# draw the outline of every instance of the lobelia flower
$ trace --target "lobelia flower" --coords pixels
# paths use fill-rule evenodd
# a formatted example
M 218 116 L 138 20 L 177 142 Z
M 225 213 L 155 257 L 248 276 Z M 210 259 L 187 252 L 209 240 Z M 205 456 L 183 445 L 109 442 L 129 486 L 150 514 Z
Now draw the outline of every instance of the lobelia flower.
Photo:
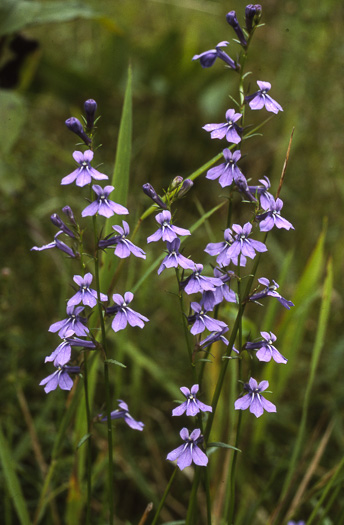
M 91 130 L 92 129 L 94 125 L 95 115 L 97 109 L 97 105 L 96 101 L 92 99 L 87 99 L 84 104 L 84 108 L 86 116 L 86 121 L 87 129 Z
M 245 47 L 247 46 L 247 42 L 242 29 L 238 21 L 236 14 L 235 10 L 231 11 L 226 15 L 226 19 L 228 23 L 234 30 L 241 44 Z
M 181 254 L 179 252 L 180 243 L 180 239 L 176 238 L 171 242 L 167 242 L 168 255 L 165 257 L 160 266 L 157 273 L 160 275 L 163 270 L 167 268 L 176 268 L 179 266 L 185 269 L 194 269 L 195 263 Z
M 245 101 L 249 103 L 250 108 L 253 110 L 259 110 L 265 107 L 267 111 L 272 112 L 276 114 L 280 111 L 283 111 L 282 107 L 273 99 L 266 93 L 271 89 L 271 85 L 269 82 L 261 81 L 257 81 L 258 87 L 259 85 L 260 90 L 259 90 L 253 94 L 249 95 L 245 97 Z
M 45 362 L 49 362 L 53 361 L 55 366 L 63 366 L 67 364 L 71 357 L 71 347 L 74 346 L 93 349 L 95 348 L 95 344 L 91 341 L 83 339 L 72 337 L 73 333 L 72 331 L 67 331 L 66 336 L 58 346 L 51 354 L 45 358 Z
M 261 291 L 254 294 L 249 297 L 249 301 L 257 301 L 267 296 L 275 297 L 286 309 L 290 309 L 290 307 L 295 305 L 291 301 L 287 300 L 280 295 L 277 291 L 279 286 L 273 279 L 271 285 L 269 279 L 263 277 L 263 278 L 258 279 L 258 282 L 264 286 L 265 288 Z
M 208 243 L 204 251 L 212 256 L 218 255 L 216 261 L 219 265 L 224 267 L 230 264 L 232 258 L 228 255 L 228 251 L 234 241 L 231 230 L 232 229 L 228 228 L 224 231 L 224 241 L 217 243 Z M 241 266 L 243 266 L 246 264 L 246 260 L 244 257 L 240 262 Z
M 196 335 L 203 332 L 206 328 L 211 332 L 217 331 L 221 331 L 223 328 L 227 327 L 226 323 L 208 316 L 206 311 L 204 307 L 200 304 L 196 302 L 191 302 L 191 309 L 195 312 L 194 315 L 188 316 L 187 319 L 189 324 L 193 324 L 190 331 L 194 335 Z
M 67 303 L 67 306 L 75 306 L 81 303 L 86 306 L 90 306 L 92 309 L 97 303 L 98 296 L 96 290 L 90 288 L 93 278 L 92 273 L 88 273 L 83 277 L 77 274 L 73 278 L 74 282 L 79 285 L 80 288 L 75 295 L 70 298 Z M 100 301 L 107 301 L 108 299 L 107 295 L 100 293 Z
M 260 230 L 264 232 L 269 231 L 275 226 L 279 229 L 283 228 L 287 230 L 294 229 L 293 225 L 289 221 L 282 217 L 281 218 L 280 212 L 283 206 L 283 201 L 279 198 L 275 199 L 271 196 L 269 200 L 261 205 L 266 211 L 261 214 L 256 216 L 256 218 L 259 222 L 259 226 Z
M 203 403 L 198 400 L 196 396 L 199 390 L 199 385 L 195 384 L 190 389 L 186 387 L 179 388 L 187 400 L 177 407 L 172 410 L 172 416 L 182 416 L 185 411 L 187 416 L 194 416 L 200 412 L 212 412 L 212 407 Z
M 218 268 L 214 268 L 214 276 L 222 280 L 222 285 L 217 287 L 216 288 L 214 293 L 215 299 L 215 304 L 220 304 L 224 300 L 230 302 L 237 303 L 237 297 L 234 291 L 229 288 L 227 282 L 230 282 L 231 278 L 234 276 L 234 272 L 230 271 L 224 272 Z
M 259 182 L 263 185 L 259 186 L 248 186 L 249 192 L 254 196 L 258 195 L 259 197 L 261 207 L 268 210 L 271 200 L 274 200 L 273 197 L 268 191 L 270 189 L 271 185 L 269 178 L 265 175 L 263 179 L 259 179 Z
M 180 436 L 184 443 L 184 444 L 175 449 L 168 454 L 166 458 L 168 460 L 173 461 L 177 460 L 177 465 L 181 471 L 182 470 L 191 465 L 192 462 L 200 466 L 206 466 L 208 463 L 208 458 L 204 452 L 200 449 L 198 445 L 202 442 L 204 438 L 201 434 L 201 430 L 197 429 L 193 430 L 190 435 L 188 430 L 184 427 L 180 432 Z
M 251 193 L 245 176 L 241 174 L 236 177 L 235 182 L 235 190 L 244 195 L 244 200 L 251 202 L 253 202 L 257 200 Z
M 219 279 L 214 277 L 210 277 L 202 276 L 201 273 L 203 269 L 203 264 L 194 264 L 194 272 L 186 279 L 180 283 L 181 289 L 183 289 L 187 294 L 191 294 L 199 292 L 203 292 L 209 290 L 214 291 L 216 286 L 221 286 L 223 282 Z
M 249 33 L 251 33 L 252 29 L 259 23 L 261 16 L 262 12 L 262 8 L 260 4 L 252 5 L 254 4 L 250 4 L 246 6 L 245 11 L 245 16 L 246 28 Z
M 75 238 L 75 236 L 73 232 L 69 229 L 59 216 L 55 213 L 53 214 L 52 214 L 50 218 L 52 223 L 60 229 L 58 230 L 60 230 L 67 235 L 72 238 Z
M 277 338 L 272 332 L 266 332 L 262 331 L 264 332 L 260 332 L 264 340 L 255 342 L 247 342 L 244 347 L 249 350 L 259 350 L 256 354 L 259 361 L 268 362 L 272 359 L 277 363 L 281 363 L 286 364 L 287 360 L 273 345 Z
M 137 421 L 130 415 L 128 405 L 122 400 L 118 399 L 119 408 L 111 412 L 110 416 L 111 420 L 123 418 L 127 425 L 133 429 L 137 430 L 142 431 L 144 427 L 144 423 Z M 106 416 L 100 419 L 103 422 L 108 421 Z
M 132 253 L 136 257 L 145 259 L 146 255 L 144 251 L 140 248 L 135 245 L 129 240 L 126 238 L 130 232 L 129 226 L 127 222 L 123 220 L 122 223 L 123 227 L 116 225 L 111 227 L 118 233 L 118 235 L 111 237 L 111 235 L 105 239 L 99 241 L 98 246 L 103 249 L 112 246 L 116 246 L 114 253 L 117 257 L 122 258 L 128 257 Z
M 288 521 L 287 525 L 306 525 L 306 522 L 302 520 L 300 521 Z
M 79 164 L 79 167 L 71 173 L 62 179 L 61 185 L 67 185 L 72 183 L 75 181 L 77 186 L 82 187 L 90 183 L 92 179 L 99 180 L 103 180 L 108 179 L 108 176 L 99 172 L 90 165 L 91 160 L 92 161 L 94 154 L 91 150 L 88 150 L 83 153 L 79 151 L 74 151 L 73 156 L 74 160 Z
M 210 334 L 204 339 L 202 340 L 198 343 L 196 345 L 198 349 L 204 349 L 216 342 L 220 340 L 227 346 L 228 346 L 229 342 L 226 337 L 225 338 L 223 334 L 227 332 L 229 330 L 228 326 L 226 326 L 220 331 L 215 331 Z
M 39 383 L 40 387 L 45 385 L 44 389 L 46 393 L 48 393 L 54 390 L 59 386 L 63 390 L 71 390 L 73 384 L 73 380 L 71 379 L 69 374 L 74 373 L 80 373 L 80 366 L 59 366 L 56 371 L 52 374 L 48 376 Z
M 115 213 L 119 215 L 129 214 L 127 208 L 108 199 L 109 194 L 114 190 L 114 187 L 110 185 L 106 186 L 103 188 L 98 185 L 93 185 L 92 188 L 97 196 L 96 200 L 86 207 L 82 212 L 82 217 L 95 215 L 97 213 L 107 218 L 112 217 Z
M 84 326 L 88 319 L 79 315 L 85 308 L 81 306 L 76 307 L 74 306 L 67 306 L 66 310 L 68 317 L 65 319 L 52 324 L 49 328 L 49 331 L 54 333 L 58 332 L 59 337 L 64 338 L 68 332 L 74 334 L 79 337 L 86 337 L 89 331 L 88 326 Z
M 211 139 L 221 139 L 225 137 L 227 141 L 231 143 L 237 144 L 242 140 L 239 134 L 242 130 L 235 122 L 239 120 L 243 116 L 239 113 L 235 113 L 235 109 L 229 109 L 226 113 L 226 122 L 218 124 L 208 124 L 201 128 L 211 133 Z
M 198 55 L 193 56 L 192 60 L 199 60 L 202 67 L 204 68 L 208 68 L 212 66 L 218 57 L 222 60 L 230 67 L 235 70 L 239 70 L 239 65 L 224 52 L 221 48 L 226 46 L 230 43 L 226 41 L 221 41 L 223 42 L 218 43 L 215 49 L 209 50 L 202 53 Z
M 106 309 L 106 314 L 111 315 L 115 313 L 115 316 L 112 322 L 112 329 L 116 332 L 126 328 L 128 322 L 131 327 L 138 326 L 143 329 L 144 323 L 149 321 L 149 319 L 137 312 L 131 309 L 128 305 L 132 302 L 134 296 L 131 292 L 127 292 L 124 294 L 124 298 L 119 294 L 113 294 L 112 298 L 114 299 L 115 305 Z
M 149 197 L 159 206 L 163 209 L 167 210 L 167 206 L 166 204 L 158 195 L 153 187 L 150 183 L 145 183 L 142 187 L 143 192 Z
M 65 123 L 69 130 L 76 134 L 77 135 L 88 145 L 92 142 L 85 132 L 81 123 L 77 118 L 73 117 L 71 117 L 65 121 Z
M 264 398 L 260 393 L 267 389 L 269 385 L 268 381 L 262 381 L 258 384 L 256 380 L 250 377 L 249 383 L 245 383 L 244 387 L 244 391 L 248 392 L 247 394 L 240 398 L 236 400 L 234 405 L 236 410 L 245 410 L 249 408 L 251 413 L 253 413 L 257 418 L 261 416 L 265 410 L 268 412 L 276 412 L 276 406 L 272 403 Z
M 186 229 L 175 226 L 170 224 L 171 218 L 171 214 L 169 210 L 164 210 L 155 217 L 155 218 L 158 223 L 161 227 L 153 234 L 147 238 L 147 243 L 155 242 L 161 239 L 164 241 L 172 242 L 178 235 L 184 236 L 191 235 L 190 231 Z
M 49 249 L 55 248 L 55 247 L 62 251 L 71 257 L 74 258 L 77 256 L 71 248 L 63 242 L 58 239 L 59 236 L 63 233 L 62 230 L 58 232 L 57 232 L 55 236 L 54 237 L 54 241 L 48 244 L 44 245 L 40 247 L 35 246 L 30 249 L 30 251 L 43 251 Z
M 236 224 L 232 225 L 232 230 L 237 234 L 234 236 L 234 241 L 228 249 L 227 256 L 234 262 L 233 258 L 238 258 L 241 253 L 244 257 L 248 257 L 252 259 L 256 256 L 256 252 L 266 252 L 267 250 L 265 244 L 259 241 L 252 239 L 248 238 L 251 233 L 252 228 L 252 224 L 247 223 L 242 227 Z
M 225 162 L 208 170 L 206 178 L 212 180 L 219 178 L 219 184 L 223 187 L 229 186 L 239 177 L 237 176 L 243 175 L 236 163 L 240 160 L 241 156 L 241 152 L 237 150 L 232 153 L 229 149 L 224 149 L 223 154 Z

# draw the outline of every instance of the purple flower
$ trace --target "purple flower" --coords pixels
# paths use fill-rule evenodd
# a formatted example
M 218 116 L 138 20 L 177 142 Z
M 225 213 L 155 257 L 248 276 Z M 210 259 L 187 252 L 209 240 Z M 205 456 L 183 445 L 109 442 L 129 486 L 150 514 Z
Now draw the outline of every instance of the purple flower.
M 90 165 L 91 160 L 92 161 L 94 154 L 91 150 L 88 150 L 83 153 L 79 151 L 74 151 L 73 156 L 74 160 L 79 164 L 79 167 L 71 173 L 62 179 L 61 185 L 67 185 L 73 183 L 75 180 L 77 186 L 82 187 L 90 183 L 91 183 L 92 178 L 96 180 L 103 180 L 108 179 L 108 176 L 99 172 Z
M 98 296 L 96 290 L 90 288 L 93 278 L 92 273 L 88 273 L 83 277 L 77 274 L 73 278 L 74 282 L 79 285 L 80 288 L 78 292 L 67 301 L 67 306 L 75 306 L 81 303 L 86 306 L 90 306 L 92 308 L 97 304 L 97 300 Z M 100 293 L 100 301 L 107 301 L 108 299 L 107 295 Z
M 71 373 L 80 373 L 80 367 L 76 366 L 59 366 L 55 372 L 44 379 L 40 383 L 40 387 L 45 385 L 44 389 L 46 393 L 48 393 L 54 390 L 59 386 L 63 390 L 71 390 L 72 386 L 73 386 L 73 382 L 69 375 Z
M 252 5 L 254 4 L 250 4 L 246 6 L 245 11 L 245 16 L 246 28 L 249 33 L 250 33 L 255 26 L 259 23 L 261 16 L 262 12 L 262 8 L 260 4 Z
M 208 463 L 208 459 L 206 455 L 198 446 L 203 441 L 203 437 L 200 429 L 194 429 L 189 436 L 189 431 L 184 427 L 180 432 L 180 436 L 184 443 L 184 444 L 175 449 L 168 454 L 166 459 L 172 461 L 177 460 L 177 464 L 181 471 L 182 470 L 191 465 L 192 462 L 200 466 L 206 466 Z
M 84 309 L 84 307 L 67 306 L 66 310 L 68 317 L 65 319 L 52 324 L 49 328 L 49 331 L 54 333 L 58 332 L 59 337 L 64 338 L 68 332 L 74 334 L 79 337 L 87 336 L 89 330 L 85 324 L 88 320 L 86 318 L 79 315 Z
M 218 268 L 214 268 L 214 276 L 222 280 L 222 286 L 217 286 L 214 293 L 215 299 L 215 304 L 220 304 L 224 300 L 230 302 L 237 303 L 237 297 L 234 291 L 230 289 L 226 283 L 230 281 L 234 274 L 234 272 L 230 271 L 225 272 Z
M 167 242 L 167 246 L 168 254 L 164 259 L 161 264 L 158 270 L 159 276 L 163 270 L 167 268 L 176 268 L 179 266 L 185 269 L 194 269 L 195 263 L 181 254 L 179 252 L 180 243 L 180 239 L 176 238 L 171 242 Z
M 251 193 L 246 179 L 244 175 L 240 174 L 236 177 L 235 182 L 235 188 L 233 188 L 244 195 L 244 200 L 251 202 L 253 202 L 257 200 Z
M 225 162 L 208 170 L 206 178 L 212 180 L 219 178 L 219 184 L 223 187 L 230 186 L 232 182 L 236 180 L 238 176 L 242 175 L 242 173 L 238 167 L 236 163 L 240 160 L 241 156 L 241 152 L 238 150 L 234 151 L 233 155 L 229 149 L 224 149 L 223 154 Z
M 128 257 L 132 253 L 136 257 L 145 259 L 146 257 L 145 252 L 140 248 L 135 245 L 129 240 L 126 238 L 130 232 L 129 226 L 127 222 L 123 220 L 122 223 L 123 227 L 116 225 L 111 227 L 119 234 L 113 237 L 109 236 L 105 239 L 99 241 L 98 246 L 103 249 L 104 249 L 110 246 L 116 246 L 114 253 L 117 257 L 122 258 Z
M 234 60 L 229 57 L 220 47 L 225 47 L 230 43 L 226 41 L 221 41 L 223 42 L 218 43 L 215 49 L 209 50 L 202 53 L 198 55 L 193 56 L 192 60 L 200 60 L 200 63 L 203 68 L 208 68 L 213 65 L 217 58 L 219 58 L 225 62 L 229 66 L 236 71 L 239 67 Z
M 218 331 L 222 331 L 223 328 L 227 327 L 226 323 L 216 319 L 211 318 L 207 314 L 207 310 L 200 304 L 196 302 L 192 302 L 191 307 L 195 314 L 187 317 L 187 319 L 189 324 L 193 324 L 193 325 L 190 331 L 194 335 L 201 333 L 207 328 L 210 332 Z
M 231 11 L 226 15 L 226 19 L 228 23 L 234 30 L 241 44 L 245 47 L 247 46 L 247 42 L 242 29 L 238 21 L 235 11 Z
M 76 255 L 72 249 L 67 245 L 63 242 L 58 239 L 58 237 L 64 232 L 60 231 L 59 230 L 54 237 L 54 241 L 48 244 L 38 247 L 36 246 L 32 247 L 30 251 L 43 251 L 49 249 L 55 248 L 55 247 L 64 252 L 71 257 L 75 259 Z
M 277 298 L 280 303 L 287 309 L 295 305 L 291 301 L 287 300 L 280 295 L 276 290 L 280 287 L 273 279 L 272 282 L 274 284 L 270 284 L 270 281 L 266 278 L 261 278 L 257 281 L 264 286 L 263 290 L 250 296 L 249 299 L 251 301 L 258 301 L 264 297 L 269 296 Z
M 70 230 L 62 220 L 55 212 L 54 214 L 52 214 L 50 218 L 52 223 L 60 229 L 58 230 L 60 230 L 67 235 L 72 238 L 76 238 L 75 237 L 74 233 Z
M 270 205 L 271 200 L 274 200 L 272 195 L 268 192 L 271 186 L 270 181 L 267 176 L 263 176 L 265 177 L 263 179 L 259 179 L 259 182 L 263 185 L 259 186 L 248 186 L 249 191 L 253 196 L 258 195 L 260 200 L 260 204 L 263 209 L 268 209 Z
M 128 322 L 131 327 L 138 326 L 143 329 L 144 323 L 150 321 L 146 317 L 137 312 L 133 310 L 128 306 L 131 302 L 135 296 L 131 292 L 127 292 L 124 294 L 124 298 L 119 294 L 113 294 L 112 298 L 114 299 L 115 305 L 106 309 L 106 313 L 110 315 L 115 314 L 115 316 L 112 322 L 112 329 L 116 332 L 126 328 Z
M 287 360 L 273 345 L 277 338 L 272 332 L 266 332 L 262 331 L 264 332 L 260 332 L 264 340 L 255 342 L 247 342 L 244 347 L 249 350 L 254 350 L 258 349 L 256 355 L 259 361 L 268 362 L 272 359 L 277 363 L 281 363 L 286 364 Z
M 261 416 L 265 410 L 268 412 L 276 412 L 276 406 L 272 403 L 264 398 L 260 393 L 267 389 L 269 385 L 268 381 L 263 381 L 258 384 L 256 380 L 250 377 L 249 383 L 244 384 L 244 391 L 247 391 L 248 393 L 242 397 L 236 400 L 234 405 L 236 410 L 245 410 L 250 407 L 250 412 L 254 414 L 257 418 Z
M 65 121 L 65 123 L 69 130 L 76 134 L 77 135 L 88 145 L 92 142 L 85 132 L 81 123 L 77 118 L 73 117 L 71 117 Z
M 288 521 L 287 525 L 306 525 L 306 522 L 302 520 L 300 521 Z
M 229 109 L 226 113 L 226 122 L 218 124 L 208 124 L 203 127 L 204 130 L 211 132 L 211 139 L 221 139 L 225 137 L 227 141 L 231 143 L 237 144 L 242 140 L 239 134 L 242 130 L 235 122 L 239 120 L 243 116 L 239 113 L 235 113 L 235 109 Z
M 142 187 L 143 192 L 155 202 L 161 208 L 166 210 L 167 206 L 165 202 L 160 198 L 153 187 L 150 183 L 145 183 Z
M 277 114 L 279 111 L 283 111 L 282 107 L 273 99 L 266 93 L 271 89 L 271 85 L 269 82 L 261 81 L 257 81 L 258 87 L 259 85 L 260 90 L 250 95 L 245 97 L 245 101 L 249 103 L 250 108 L 253 110 L 257 110 L 261 109 L 265 106 L 266 110 L 273 113 Z
M 104 188 L 98 185 L 93 185 L 92 188 L 98 198 L 85 208 L 82 212 L 82 217 L 95 215 L 97 213 L 108 218 L 114 215 L 115 213 L 119 215 L 128 214 L 127 208 L 108 199 L 109 194 L 114 190 L 113 186 L 109 185 Z
M 228 326 L 226 326 L 220 331 L 215 331 L 210 334 L 204 339 L 200 341 L 197 345 L 198 350 L 199 349 L 204 349 L 216 342 L 220 340 L 227 346 L 228 346 L 229 342 L 226 337 L 225 338 L 223 334 L 227 332 L 229 330 Z
M 70 206 L 66 206 L 62 208 L 62 210 L 67 216 L 72 223 L 76 226 L 77 226 L 77 223 L 76 223 L 73 211 Z
M 123 418 L 127 425 L 133 429 L 137 430 L 142 431 L 144 427 L 144 423 L 142 422 L 137 421 L 130 415 L 128 405 L 122 400 L 118 399 L 119 407 L 120 408 L 116 410 L 111 412 L 111 420 L 115 419 L 119 419 Z M 102 422 L 107 421 L 107 417 L 103 417 L 101 420 Z
M 49 362 L 54 361 L 54 366 L 62 366 L 68 363 L 71 357 L 71 347 L 74 346 L 93 349 L 95 348 L 95 344 L 91 341 L 83 339 L 72 337 L 73 333 L 72 331 L 67 331 L 66 336 L 58 346 L 51 354 L 45 358 L 45 362 Z
M 189 230 L 175 226 L 170 224 L 171 218 L 171 214 L 169 210 L 164 210 L 155 217 L 155 218 L 158 223 L 161 227 L 153 234 L 147 238 L 147 243 L 155 242 L 161 239 L 164 241 L 172 242 L 178 235 L 184 236 L 187 235 L 191 235 Z
M 96 101 L 92 99 L 87 99 L 84 104 L 84 108 L 86 116 L 86 121 L 87 129 L 91 130 L 93 127 L 95 118 L 95 114 L 97 109 L 97 105 Z
M 182 393 L 183 393 L 187 400 L 177 407 L 172 410 L 172 416 L 181 416 L 186 411 L 186 416 L 194 416 L 200 412 L 200 411 L 205 412 L 212 412 L 212 407 L 201 402 L 197 399 L 196 395 L 199 390 L 199 386 L 200 385 L 196 384 L 191 387 L 191 391 L 186 387 L 181 387 L 180 389 Z
M 224 241 L 217 243 L 208 243 L 204 251 L 210 255 L 213 256 L 217 255 L 218 256 L 216 260 L 219 265 L 224 267 L 230 264 L 232 258 L 228 254 L 229 249 L 234 241 L 231 230 L 232 229 L 228 228 L 224 232 Z M 241 266 L 245 266 L 246 261 L 244 257 L 242 262 L 240 259 Z
M 266 211 L 255 218 L 260 222 L 259 226 L 260 230 L 264 232 L 269 231 L 275 226 L 280 229 L 283 228 L 288 230 L 290 229 L 294 229 L 293 225 L 287 220 L 280 216 L 280 212 L 283 206 L 283 201 L 279 198 L 275 199 L 271 196 L 269 200 L 261 204 Z
M 181 288 L 188 294 L 194 294 L 192 293 L 202 292 L 210 290 L 214 291 L 216 286 L 222 286 L 222 281 L 218 278 L 202 276 L 201 273 L 203 269 L 203 264 L 194 264 L 194 272 L 186 279 L 180 283 Z
M 234 241 L 229 248 L 227 252 L 227 256 L 232 260 L 239 257 L 239 255 L 243 255 L 244 257 L 248 257 L 252 259 L 256 256 L 256 252 L 266 252 L 267 250 L 265 244 L 257 240 L 249 239 L 249 235 L 251 234 L 252 224 L 247 223 L 242 227 L 239 225 L 235 224 L 231 227 L 236 234 L 234 237 Z

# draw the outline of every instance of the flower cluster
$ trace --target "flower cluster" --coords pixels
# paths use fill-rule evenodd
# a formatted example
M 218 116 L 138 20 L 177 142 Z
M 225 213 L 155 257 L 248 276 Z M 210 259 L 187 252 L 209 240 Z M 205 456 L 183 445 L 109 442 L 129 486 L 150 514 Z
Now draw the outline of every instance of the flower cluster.
M 112 295 L 114 306 L 108 306 L 108 295 L 101 292 L 94 276 L 90 271 L 85 273 L 85 264 L 80 253 L 83 253 L 83 236 L 84 228 L 80 227 L 70 207 L 65 205 L 63 211 L 69 220 L 68 226 L 56 213 L 51 216 L 51 221 L 59 230 L 54 237 L 54 241 L 41 247 L 32 247 L 33 251 L 41 251 L 53 248 L 57 248 L 75 260 L 81 260 L 82 275 L 76 274 L 73 278 L 75 285 L 74 293 L 66 302 L 66 318 L 51 325 L 49 331 L 58 335 L 61 343 L 45 358 L 45 362 L 52 362 L 57 370 L 41 381 L 40 385 L 44 386 L 45 393 L 49 393 L 59 387 L 63 390 L 71 390 L 73 383 L 71 376 L 80 373 L 83 367 L 82 354 L 74 352 L 74 348 L 81 348 L 84 352 L 101 350 L 104 356 L 104 349 L 97 337 L 97 333 L 93 333 L 88 326 L 88 320 L 99 307 L 106 316 L 113 317 L 112 328 L 115 332 L 125 329 L 128 325 L 143 328 L 148 319 L 128 306 L 135 296 L 127 290 L 123 297 L 117 293 Z M 73 157 L 78 167 L 62 179 L 60 184 L 64 186 L 74 183 L 79 189 L 88 186 L 94 181 L 107 181 L 109 177 L 99 171 L 91 165 L 94 157 L 93 142 L 96 121 L 95 116 L 98 105 L 92 98 L 84 103 L 85 117 L 85 129 L 79 120 L 73 117 L 66 121 L 67 128 L 80 137 L 87 148 L 85 151 L 73 151 Z M 116 189 L 111 185 L 102 186 L 93 183 L 92 188 L 94 197 L 81 213 L 81 218 L 101 216 L 107 219 L 115 215 L 129 215 L 128 209 L 122 205 L 110 200 L 110 194 Z M 96 252 L 114 246 L 114 254 L 121 259 L 127 257 L 131 254 L 139 258 L 145 258 L 145 252 L 134 244 L 127 238 L 130 232 L 128 222 L 122 221 L 123 226 L 112 226 L 117 235 L 111 234 L 104 238 L 98 237 Z M 127 404 L 119 399 L 119 408 L 111 413 L 111 419 L 123 418 L 130 427 L 139 430 L 143 429 L 143 423 L 135 421 L 129 413 Z M 68 243 L 62 241 L 61 237 L 68 239 Z M 106 421 L 103 416 L 100 421 Z M 90 259 L 95 258 L 90 254 Z

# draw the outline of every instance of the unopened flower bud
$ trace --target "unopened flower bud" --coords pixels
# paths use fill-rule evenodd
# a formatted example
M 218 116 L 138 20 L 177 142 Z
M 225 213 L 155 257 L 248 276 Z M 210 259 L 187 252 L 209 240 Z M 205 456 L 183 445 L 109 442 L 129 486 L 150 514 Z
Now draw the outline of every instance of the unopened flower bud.
M 238 21 L 235 11 L 231 11 L 226 15 L 226 19 L 228 23 L 234 30 L 240 42 L 243 46 L 247 46 L 247 42 L 241 27 Z
M 153 187 L 150 183 L 145 183 L 142 187 L 144 193 L 149 197 L 157 204 L 162 208 L 166 210 L 167 210 L 167 206 L 158 195 Z
M 75 225 L 77 225 L 76 221 L 75 220 L 74 214 L 70 206 L 66 205 L 68 206 L 63 207 L 62 210 L 64 214 L 66 214 L 70 221 Z
M 74 117 L 71 117 L 65 121 L 66 126 L 74 133 L 77 135 L 88 145 L 92 142 L 85 132 L 82 125 L 78 119 Z
M 87 129 L 92 129 L 94 124 L 96 109 L 97 111 L 97 105 L 96 101 L 92 99 L 89 99 L 85 101 L 84 105 L 85 115 L 86 115 Z
M 252 5 L 254 4 L 250 4 L 246 6 L 245 11 L 246 30 L 250 33 L 255 26 L 259 23 L 261 16 L 262 12 L 262 8 L 260 4 Z
M 172 181 L 169 187 L 169 190 L 172 191 L 176 189 L 183 181 L 184 180 L 183 177 L 179 176 L 176 176 Z
M 73 232 L 69 229 L 59 216 L 55 213 L 52 216 L 51 214 L 51 219 L 52 223 L 56 226 L 63 232 L 67 235 L 71 237 L 71 238 L 75 238 L 75 236 Z
M 182 186 L 178 193 L 178 198 L 180 198 L 184 196 L 192 187 L 194 185 L 193 181 L 189 179 L 185 179 L 183 182 Z

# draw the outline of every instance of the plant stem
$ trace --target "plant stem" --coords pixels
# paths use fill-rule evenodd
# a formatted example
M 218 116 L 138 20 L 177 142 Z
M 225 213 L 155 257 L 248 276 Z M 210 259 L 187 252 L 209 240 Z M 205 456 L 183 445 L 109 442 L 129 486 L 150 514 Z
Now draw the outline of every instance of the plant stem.
M 92 466 L 91 447 L 91 418 L 89 402 L 88 387 L 88 353 L 85 349 L 83 366 L 84 376 L 84 381 L 85 403 L 87 422 L 87 430 L 88 434 L 87 445 L 87 469 L 86 467 L 87 475 L 87 494 L 86 517 L 86 525 L 90 525 L 91 513 L 91 496 L 92 492 L 91 473 Z
M 178 467 L 176 466 L 171 476 L 167 486 L 161 499 L 158 508 L 154 517 L 151 525 L 156 525 L 158 519 L 162 508 L 165 502 L 167 496 L 169 492 L 178 469 Z

